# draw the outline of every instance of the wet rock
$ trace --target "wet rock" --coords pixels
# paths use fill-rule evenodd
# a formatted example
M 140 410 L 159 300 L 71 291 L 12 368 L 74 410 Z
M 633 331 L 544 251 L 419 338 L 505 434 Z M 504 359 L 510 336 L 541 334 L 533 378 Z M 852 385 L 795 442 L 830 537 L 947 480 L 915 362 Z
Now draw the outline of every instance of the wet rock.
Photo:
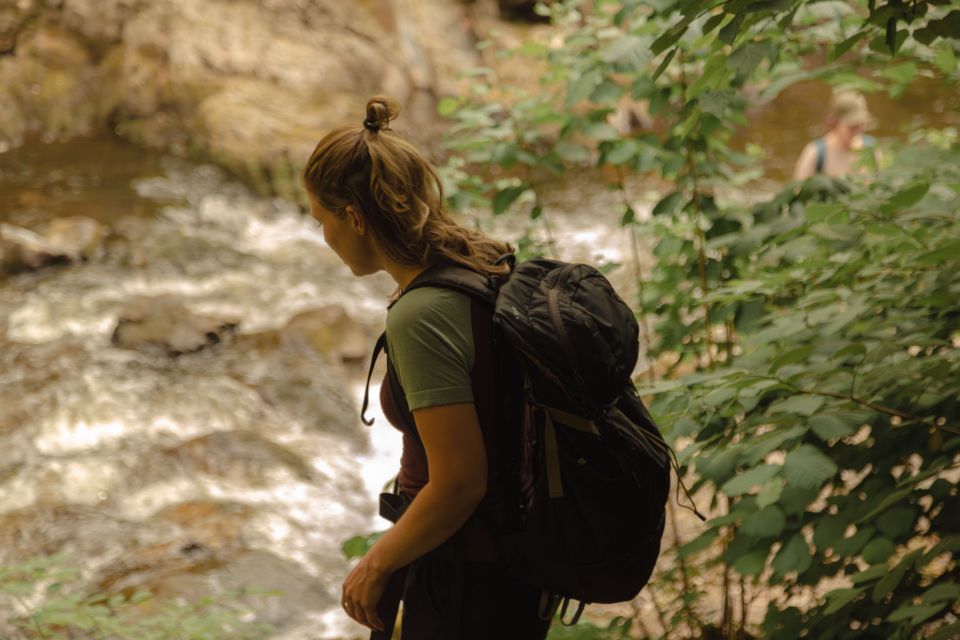
M 112 516 L 106 511 L 87 506 L 67 504 L 51 505 L 41 504 L 0 515 L 0 559 L 9 562 L 60 552 L 69 547 L 71 551 L 90 556 L 102 553 L 107 549 L 121 543 L 130 533 L 130 524 Z
M 35 230 L 8 224 L 0 224 L 0 262 L 7 271 L 18 271 L 26 269 L 38 269 L 51 264 L 70 262 L 81 262 L 94 256 L 109 233 L 109 229 L 95 220 L 80 216 L 55 219 Z
M 316 430 L 335 435 L 348 441 L 361 450 L 369 446 L 369 442 L 361 429 L 352 389 L 354 375 L 328 355 L 319 353 L 302 338 L 293 338 L 282 331 L 272 331 L 256 334 L 239 336 L 232 348 L 221 353 L 216 365 L 234 379 L 255 390 L 261 400 L 272 409 Z
M 29 229 L 8 224 L 0 224 L 0 261 L 6 271 L 13 272 L 29 269 L 38 269 L 51 264 L 68 262 L 68 257 L 50 243 L 40 234 Z
M 59 28 L 46 26 L 35 29 L 27 29 L 18 35 L 14 55 L 0 57 L 0 115 L 0 147 L 18 146 L 29 131 L 38 132 L 45 140 L 56 140 L 90 133 L 100 124 L 99 119 L 96 74 L 89 52 L 77 38 Z
M 73 216 L 53 220 L 35 230 L 8 224 L 0 224 L 0 262 L 7 271 L 18 271 L 26 269 L 38 269 L 51 264 L 83 261 L 92 257 L 98 252 L 109 233 L 109 229 L 95 220 L 81 216 Z
M 285 339 L 306 343 L 319 353 L 329 355 L 345 363 L 354 364 L 362 363 L 370 354 L 373 342 L 371 332 L 367 327 L 353 319 L 342 307 L 331 305 L 302 312 L 291 319 L 281 332 Z
M 140 300 L 127 306 L 120 312 L 117 326 L 112 337 L 112 343 L 118 347 L 149 352 L 163 352 L 170 355 L 176 355 L 194 352 L 218 343 L 236 330 L 238 321 L 194 314 L 177 297 L 165 295 Z
M 252 591 L 252 595 L 241 595 L 240 600 L 255 612 L 259 621 L 268 623 L 281 630 L 304 620 L 306 612 L 332 607 L 338 604 L 339 584 L 330 585 L 309 574 L 300 566 L 264 550 L 252 549 L 239 555 L 230 563 L 212 572 L 210 578 L 225 590 L 243 593 Z M 277 597 L 266 597 L 257 595 L 257 591 L 267 590 L 281 594 Z
M 189 469 L 219 476 L 231 476 L 252 484 L 263 484 L 270 469 L 279 467 L 287 469 L 297 478 L 311 482 L 313 476 L 310 466 L 294 452 L 253 432 L 247 431 L 219 431 L 199 437 L 165 450 L 163 454 L 174 458 Z
M 73 216 L 54 219 L 44 226 L 42 232 L 47 241 L 57 247 L 73 261 L 85 260 L 94 257 L 109 234 L 109 229 L 104 225 L 93 219 L 81 216 Z

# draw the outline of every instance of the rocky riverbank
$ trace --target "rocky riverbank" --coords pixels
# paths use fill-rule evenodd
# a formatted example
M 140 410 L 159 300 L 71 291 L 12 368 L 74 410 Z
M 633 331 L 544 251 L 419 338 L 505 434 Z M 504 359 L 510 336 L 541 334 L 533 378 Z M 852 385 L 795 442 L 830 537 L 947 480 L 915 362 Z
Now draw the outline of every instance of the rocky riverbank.
M 440 129 L 434 112 L 437 98 L 463 90 L 458 73 L 481 63 L 463 3 L 447 0 L 345 2 L 334 0 L 12 0 L 0 7 L 0 152 L 19 145 L 33 134 L 54 141 L 106 129 L 149 148 L 211 160 L 252 184 L 259 192 L 300 199 L 295 176 L 318 138 L 333 126 L 360 121 L 366 99 L 376 93 L 389 93 L 406 105 L 406 114 L 397 128 L 427 147 L 435 146 Z

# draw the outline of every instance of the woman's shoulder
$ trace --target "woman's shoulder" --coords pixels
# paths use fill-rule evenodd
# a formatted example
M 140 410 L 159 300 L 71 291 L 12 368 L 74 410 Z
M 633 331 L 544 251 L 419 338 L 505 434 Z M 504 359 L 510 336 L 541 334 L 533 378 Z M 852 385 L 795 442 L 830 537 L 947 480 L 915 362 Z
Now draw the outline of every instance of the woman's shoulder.
M 469 322 L 470 314 L 470 298 L 467 294 L 446 288 L 426 286 L 417 288 L 402 295 L 392 306 L 387 315 L 387 332 L 425 323 L 435 324 L 439 322 L 443 324 Z

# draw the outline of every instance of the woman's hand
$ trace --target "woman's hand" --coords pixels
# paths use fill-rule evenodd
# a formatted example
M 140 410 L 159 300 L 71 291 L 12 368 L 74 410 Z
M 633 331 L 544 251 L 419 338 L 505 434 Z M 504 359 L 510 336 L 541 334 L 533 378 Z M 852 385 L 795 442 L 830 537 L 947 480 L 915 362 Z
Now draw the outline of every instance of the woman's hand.
M 368 554 L 359 563 L 350 573 L 343 584 L 341 604 L 346 613 L 353 619 L 363 625 L 374 630 L 381 631 L 385 627 L 375 610 L 385 589 L 390 573 L 376 569 Z
M 414 410 L 414 418 L 427 454 L 430 478 L 395 525 L 383 534 L 345 580 L 341 604 L 348 615 L 359 623 L 375 630 L 383 630 L 384 625 L 375 611 L 393 571 L 408 565 L 446 540 L 458 530 L 476 508 L 486 492 L 487 463 L 486 452 L 479 423 L 473 403 L 459 403 Z

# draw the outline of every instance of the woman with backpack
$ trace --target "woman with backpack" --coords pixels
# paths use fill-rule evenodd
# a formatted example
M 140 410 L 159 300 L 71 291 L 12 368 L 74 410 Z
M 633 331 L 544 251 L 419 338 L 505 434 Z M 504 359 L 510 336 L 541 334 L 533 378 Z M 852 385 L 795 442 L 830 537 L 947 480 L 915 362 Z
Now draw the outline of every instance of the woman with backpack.
M 510 272 L 502 258 L 511 248 L 455 223 L 444 210 L 442 186 L 435 171 L 414 146 L 388 129 L 400 110 L 392 99 L 379 95 L 369 100 L 362 126 L 334 129 L 319 142 L 303 172 L 302 181 L 310 200 L 311 214 L 322 226 L 326 242 L 357 277 L 385 270 L 398 285 L 385 321 L 388 374 L 380 391 L 384 414 L 403 434 L 403 452 L 397 484 L 396 524 L 382 535 L 345 580 L 341 606 L 352 619 L 384 635 L 394 626 L 383 596 L 391 577 L 404 571 L 402 637 L 406 640 L 447 640 L 500 637 L 527 639 L 544 638 L 550 623 L 539 618 L 540 589 L 526 584 L 508 574 L 478 513 L 492 514 L 513 501 L 518 481 L 508 437 L 499 431 L 498 404 L 494 397 L 492 313 L 462 291 L 426 286 L 405 291 L 425 270 L 451 264 L 494 278 Z
M 831 97 L 827 121 L 828 130 L 825 135 L 808 143 L 801 152 L 794 169 L 794 180 L 805 180 L 815 175 L 842 177 L 854 171 L 861 151 L 865 149 L 873 149 L 874 160 L 879 161 L 880 157 L 874 138 L 864 132 L 877 123 L 869 111 L 864 96 L 858 92 L 847 89 L 839 89 L 834 91 Z

